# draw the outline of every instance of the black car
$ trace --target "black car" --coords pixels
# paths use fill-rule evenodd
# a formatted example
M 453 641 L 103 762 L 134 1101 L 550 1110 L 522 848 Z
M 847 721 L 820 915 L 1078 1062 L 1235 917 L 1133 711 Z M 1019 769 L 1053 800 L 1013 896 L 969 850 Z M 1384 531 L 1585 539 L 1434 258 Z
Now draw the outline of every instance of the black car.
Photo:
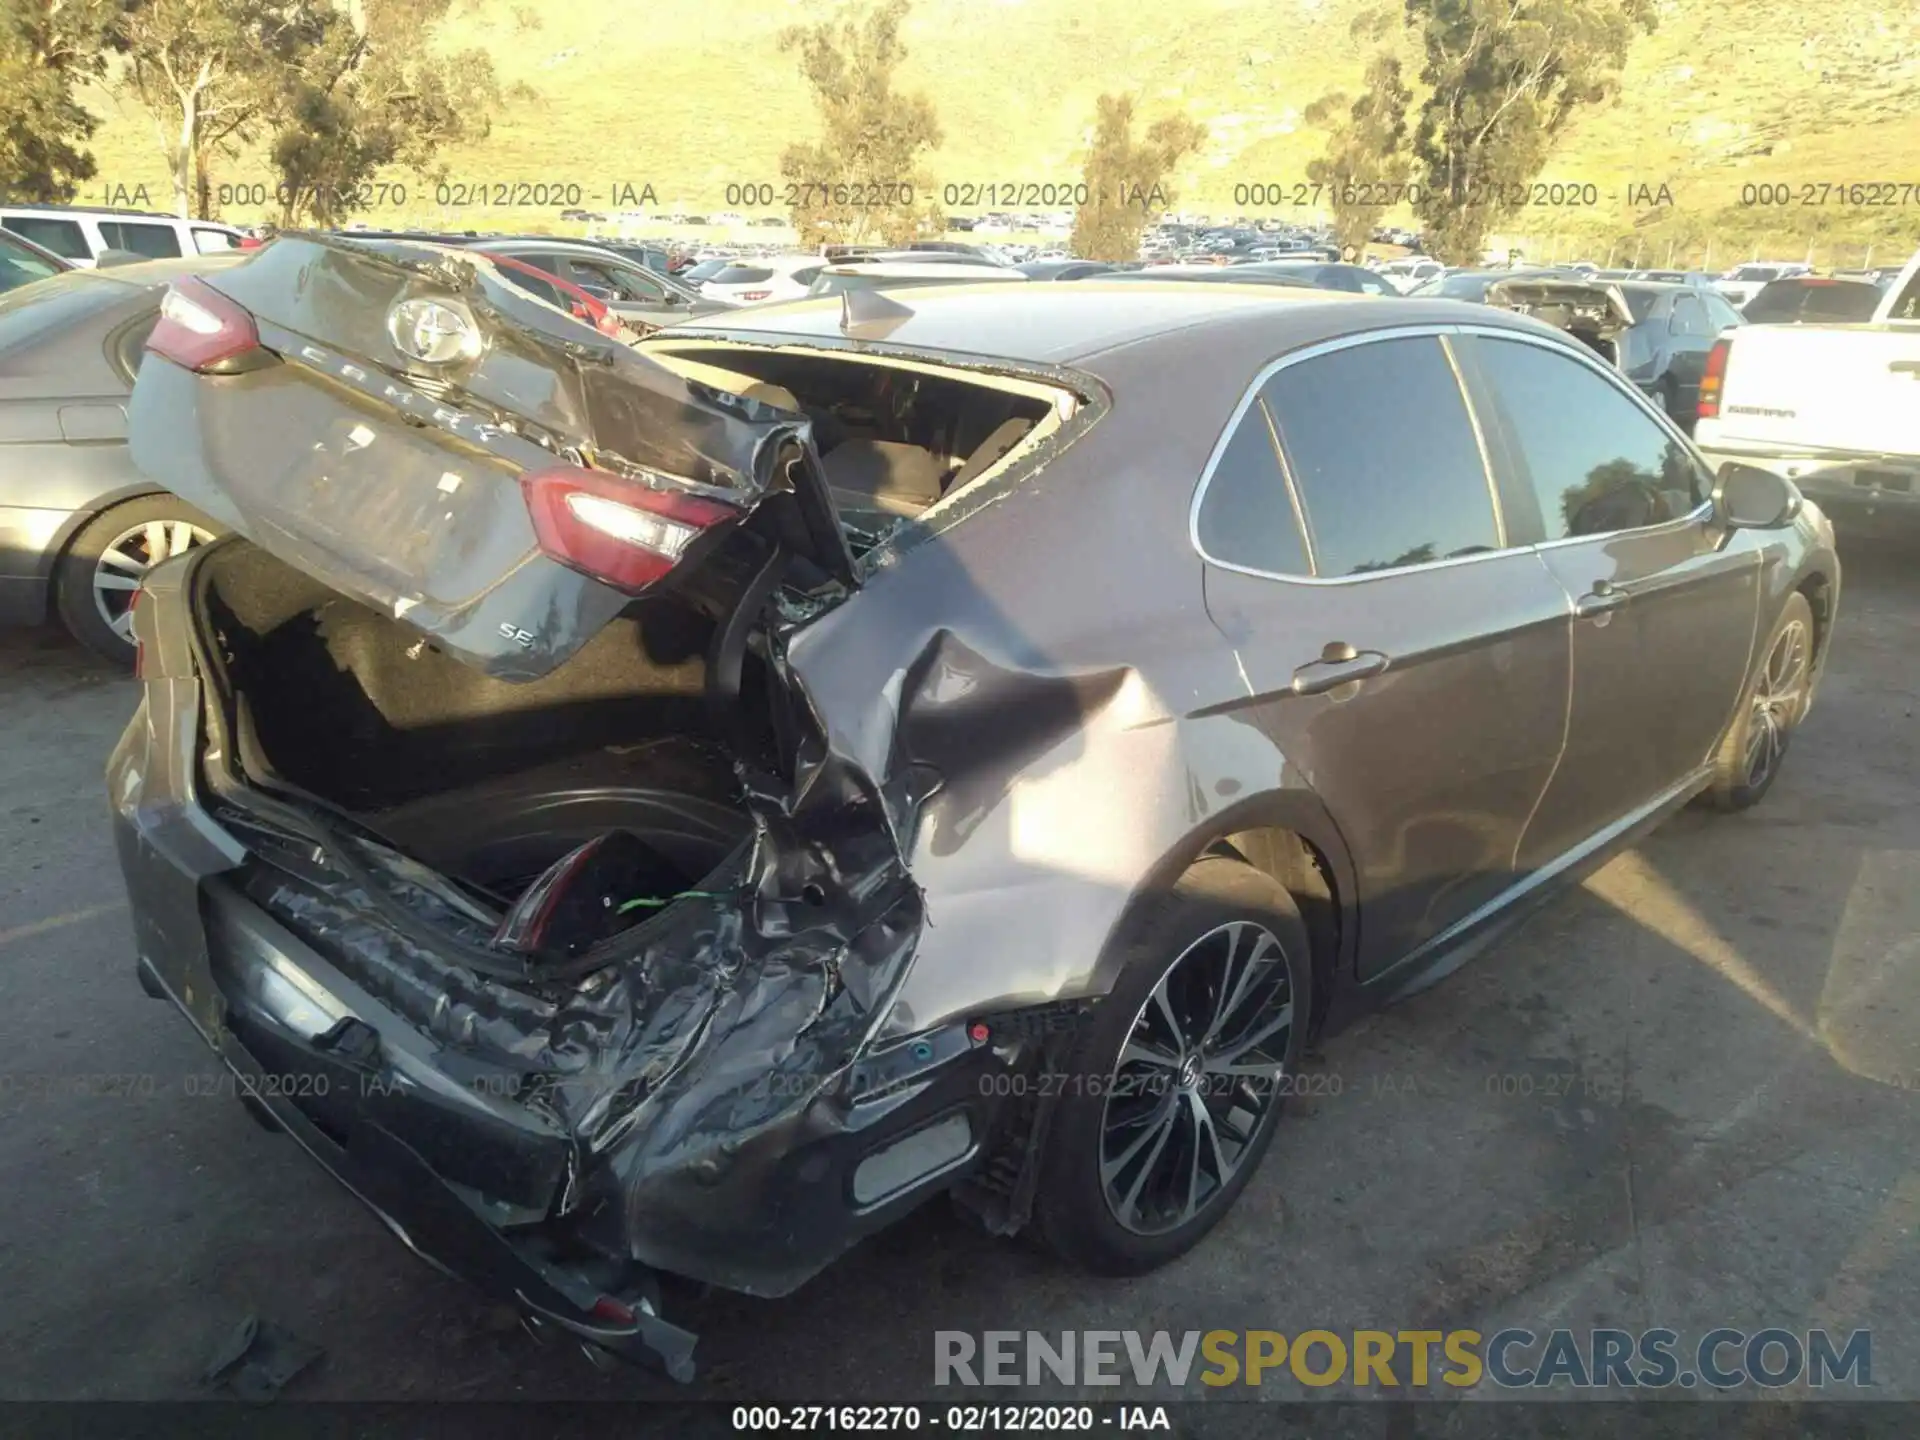
M 1747 323 L 1783 324 L 1808 323 L 1864 323 L 1871 320 L 1884 293 L 1884 286 L 1870 281 L 1808 276 L 1796 276 L 1768 282 L 1740 312 Z

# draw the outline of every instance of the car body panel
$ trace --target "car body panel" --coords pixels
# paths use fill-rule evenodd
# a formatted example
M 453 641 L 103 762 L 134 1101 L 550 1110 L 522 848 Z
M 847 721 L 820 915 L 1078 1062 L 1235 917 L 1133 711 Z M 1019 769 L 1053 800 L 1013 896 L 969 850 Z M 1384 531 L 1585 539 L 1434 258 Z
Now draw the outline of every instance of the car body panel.
M 704 891 L 679 899 L 605 957 L 590 984 L 530 992 L 401 943 L 337 876 L 339 837 L 293 847 L 312 875 L 259 861 L 265 841 L 234 817 L 267 813 L 238 777 L 219 659 L 193 637 L 191 592 L 221 547 L 164 565 L 135 619 L 149 652 L 145 698 L 107 776 L 144 967 L 231 1063 L 300 1074 L 334 1065 L 356 1018 L 368 1076 L 402 1075 L 427 1094 L 390 1109 L 368 1102 L 333 1117 L 359 1156 L 320 1158 L 417 1244 L 522 1308 L 561 1302 L 517 1296 L 495 1243 L 555 1234 L 585 1251 L 762 1294 L 785 1293 L 881 1223 L 1001 1159 L 1020 1177 L 995 1211 L 1004 1229 L 1023 1222 L 1042 1129 L 1006 1132 L 988 1080 L 1033 1068 L 1076 1035 L 1127 962 L 1126 925 L 1199 855 L 1259 827 L 1281 826 L 1306 844 L 1331 894 L 1316 969 L 1335 1015 L 1401 992 L 1699 788 L 1698 772 L 1526 870 L 1527 821 L 1564 758 L 1573 604 L 1544 553 L 1528 545 L 1321 586 L 1223 570 L 1197 552 L 1188 529 L 1204 474 L 1260 375 L 1284 358 L 1358 337 L 1487 329 L 1576 353 L 1564 335 L 1522 317 L 1460 305 L 1242 287 L 1086 282 L 1007 294 L 988 285 L 902 294 L 884 339 L 845 334 L 839 300 L 742 310 L 687 337 L 1053 377 L 1087 401 L 1050 440 L 942 500 L 864 557 L 861 587 L 830 606 L 766 608 L 765 654 L 805 726 L 791 774 L 747 777 L 751 838 Z M 280 342 L 356 324 L 370 349 L 394 279 L 282 241 L 221 281 Z M 378 506 L 377 467 L 312 469 L 248 435 L 220 488 L 268 498 L 282 539 Z M 865 1209 L 848 1201 L 848 1169 L 882 1139 L 950 1113 L 968 1116 L 970 1146 L 895 1198 Z M 271 422 L 237 408 L 246 392 L 270 415 L 302 413 L 285 380 L 240 376 L 205 382 L 200 399 L 156 386 L 154 433 L 198 423 L 202 445 Z M 1763 624 L 1809 575 L 1839 576 L 1824 523 L 1810 506 L 1787 530 L 1739 544 L 1770 549 Z M 1292 670 L 1339 639 L 1387 647 L 1395 664 L 1353 696 L 1294 694 Z M 454 1089 L 497 1075 L 512 1059 L 540 1101 L 494 1124 Z M 585 1324 L 601 1281 L 573 1260 L 546 1282 Z M 1718 638 L 1745 677 L 1756 623 L 1751 614 Z M 568 389 L 549 378 L 532 409 L 557 425 Z M 1616 574 L 1686 563 L 1618 548 Z M 477 1154 L 501 1157 L 485 1185 L 457 1141 L 471 1123 Z M 544 1154 L 554 1132 L 573 1149 L 564 1188 Z M 331 936 L 339 979 L 309 960 L 314 935 Z M 356 505 L 286 493 L 323 491 L 337 470 Z M 504 403 L 511 392 L 501 371 L 470 384 Z M 303 448 L 312 427 L 281 420 L 281 444 Z M 474 1117 L 424 1127 L 425 1103 Z M 651 367 L 621 373 L 640 391 L 661 389 Z M 209 885 L 222 895 L 213 921 L 193 908 Z M 465 1194 L 466 1218 L 441 1215 L 446 1193 Z M 281 806 L 296 836 L 313 822 Z
M 323 237 L 284 236 L 218 277 L 220 292 L 250 311 L 275 365 L 241 376 L 200 377 L 156 355 L 143 365 L 130 410 L 133 459 L 149 478 L 285 561 L 422 632 L 496 677 L 536 678 L 567 660 L 627 604 L 628 596 L 541 553 L 518 477 L 555 464 L 569 448 L 593 454 L 601 466 L 624 467 L 634 483 L 722 497 L 746 515 L 770 492 L 784 446 L 805 448 L 795 417 L 739 400 L 724 402 L 521 291 L 473 252 L 423 246 L 381 252 Z M 388 310 L 408 298 L 446 298 L 472 306 L 489 339 L 478 357 L 432 375 L 399 351 L 387 328 Z M 528 422 L 554 438 L 552 449 L 519 432 Z

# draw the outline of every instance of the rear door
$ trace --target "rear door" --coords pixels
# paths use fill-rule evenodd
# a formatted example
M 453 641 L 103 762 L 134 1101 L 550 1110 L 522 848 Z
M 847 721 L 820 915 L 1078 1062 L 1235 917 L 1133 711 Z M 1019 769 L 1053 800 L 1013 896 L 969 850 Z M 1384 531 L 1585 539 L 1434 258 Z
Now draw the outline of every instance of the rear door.
M 1255 389 L 1213 466 L 1194 519 L 1210 614 L 1238 653 L 1249 687 L 1248 722 L 1274 739 L 1329 809 L 1355 862 L 1365 923 L 1359 938 L 1361 974 L 1377 975 L 1505 890 L 1515 880 L 1514 852 L 1560 752 L 1568 691 L 1568 606 L 1565 594 L 1530 548 L 1512 547 L 1446 342 L 1437 333 L 1388 334 L 1287 358 Z
M 1758 612 L 1759 552 L 1746 533 L 1724 538 L 1706 522 L 1704 504 L 1712 479 L 1683 438 L 1607 368 L 1550 342 L 1484 332 L 1461 338 L 1477 405 L 1491 436 L 1508 514 L 1542 541 L 1538 553 L 1573 605 L 1571 707 L 1564 755 L 1525 835 L 1518 857 L 1523 868 L 1540 865 L 1657 803 L 1707 762 L 1733 712 L 1746 672 Z

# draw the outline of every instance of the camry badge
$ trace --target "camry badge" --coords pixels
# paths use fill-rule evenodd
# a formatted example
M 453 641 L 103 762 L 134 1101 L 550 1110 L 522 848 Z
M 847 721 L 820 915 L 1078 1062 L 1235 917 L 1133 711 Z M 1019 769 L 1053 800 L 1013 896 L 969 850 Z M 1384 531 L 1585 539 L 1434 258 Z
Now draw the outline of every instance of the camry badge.
M 390 310 L 387 322 L 388 332 L 397 349 L 409 358 L 428 364 L 444 365 L 476 358 L 481 351 L 481 331 L 470 315 L 462 308 L 443 301 L 417 298 L 401 301 Z

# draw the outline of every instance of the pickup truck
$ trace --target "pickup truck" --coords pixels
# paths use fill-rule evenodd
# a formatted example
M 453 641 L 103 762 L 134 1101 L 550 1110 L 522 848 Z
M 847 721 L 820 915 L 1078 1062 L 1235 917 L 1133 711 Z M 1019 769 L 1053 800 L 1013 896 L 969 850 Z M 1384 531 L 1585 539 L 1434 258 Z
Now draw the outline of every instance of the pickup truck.
M 1920 252 L 1887 289 L 1869 322 L 1852 324 L 1748 324 L 1722 335 L 1709 355 L 1699 395 L 1695 441 L 1715 465 L 1731 460 L 1784 476 L 1827 510 L 1905 511 L 1920 517 Z
M 1750 262 L 1736 267 L 1720 277 L 1713 285 L 1727 300 L 1738 308 L 1744 307 L 1766 285 L 1776 280 L 1810 273 L 1811 266 L 1802 263 L 1780 262 Z

